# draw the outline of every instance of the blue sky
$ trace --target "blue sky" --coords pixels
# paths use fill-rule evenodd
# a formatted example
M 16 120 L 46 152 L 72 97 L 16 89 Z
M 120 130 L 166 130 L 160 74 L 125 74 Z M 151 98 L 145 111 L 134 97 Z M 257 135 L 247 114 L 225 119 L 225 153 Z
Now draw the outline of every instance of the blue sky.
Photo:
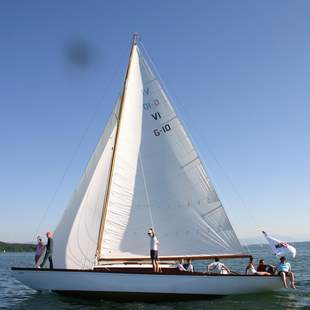
M 242 238 L 260 235 L 261 228 L 274 235 L 292 236 L 296 239 L 310 239 L 309 217 L 310 159 L 309 133 L 310 99 L 310 40 L 310 1 L 196 1 L 11 1 L 1 0 L 0 5 L 0 141 L 1 145 L 0 162 L 1 179 L 0 196 L 0 241 L 32 241 L 39 226 L 39 233 L 54 229 L 97 142 L 120 89 L 126 65 L 132 33 L 138 31 L 178 110 L 195 141 L 238 235 Z M 41 219 L 50 204 L 46 217 Z

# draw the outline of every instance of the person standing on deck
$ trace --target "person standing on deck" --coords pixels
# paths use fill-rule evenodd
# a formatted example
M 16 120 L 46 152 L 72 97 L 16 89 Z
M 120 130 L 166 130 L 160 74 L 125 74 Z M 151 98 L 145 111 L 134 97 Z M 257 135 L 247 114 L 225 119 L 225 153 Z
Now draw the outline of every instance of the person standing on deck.
M 52 233 L 48 231 L 46 235 L 48 239 L 46 246 L 46 251 L 43 262 L 42 263 L 40 266 L 41 268 L 44 267 L 45 264 L 48 258 L 49 261 L 50 267 L 50 269 L 53 269 L 53 262 L 52 258 L 53 250 L 53 244 Z
M 158 253 L 159 241 L 156 236 L 153 228 L 151 228 L 148 230 L 148 234 L 150 238 L 150 255 L 152 262 L 154 272 L 160 272 L 160 268 L 158 260 Z
M 44 245 L 40 236 L 38 236 L 37 239 L 37 243 L 35 253 L 35 267 L 38 267 L 38 262 L 40 258 L 43 253 L 44 249 Z

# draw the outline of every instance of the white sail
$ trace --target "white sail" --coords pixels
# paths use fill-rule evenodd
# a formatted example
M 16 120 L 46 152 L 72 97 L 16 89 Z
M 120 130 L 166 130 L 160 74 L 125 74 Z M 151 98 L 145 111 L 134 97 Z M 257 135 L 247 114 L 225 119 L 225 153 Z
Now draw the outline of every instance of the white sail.
M 108 175 L 110 167 L 112 155 L 112 149 L 114 144 L 116 128 L 118 108 L 118 103 L 106 126 L 102 136 L 88 164 L 83 176 L 72 197 L 54 234 L 55 245 L 54 254 L 55 266 L 58 268 L 75 268 L 80 269 L 89 268 L 94 265 L 97 245 L 99 227 Z
M 131 214 L 136 184 L 138 161 L 142 131 L 143 97 L 143 88 L 138 55 L 137 47 L 133 46 L 131 61 L 127 78 L 126 87 L 124 94 L 122 112 L 120 123 L 119 134 L 115 152 L 114 167 L 111 179 L 110 195 L 107 207 L 106 219 L 104 225 L 104 230 L 101 253 L 106 257 L 114 256 L 121 247 L 127 225 Z M 148 219 L 147 216 L 144 221 Z
M 154 75 L 136 46 L 133 54 L 124 103 L 124 110 L 119 135 L 119 139 L 115 157 L 115 168 L 112 176 L 110 200 L 109 199 L 101 252 L 103 258 L 125 258 L 141 256 L 147 256 L 149 251 L 149 241 L 146 233 L 148 228 L 154 225 L 160 240 L 160 256 L 166 256 L 216 254 L 230 254 L 242 252 L 240 244 L 231 226 L 229 220 L 199 157 L 155 75 Z

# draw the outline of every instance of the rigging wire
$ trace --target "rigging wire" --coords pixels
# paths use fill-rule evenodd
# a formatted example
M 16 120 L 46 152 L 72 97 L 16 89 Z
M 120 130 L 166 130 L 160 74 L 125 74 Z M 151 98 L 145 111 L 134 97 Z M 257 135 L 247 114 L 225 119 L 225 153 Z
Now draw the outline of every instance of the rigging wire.
M 151 225 L 155 232 L 156 235 L 157 233 L 157 232 L 154 226 L 153 218 L 152 214 L 150 201 L 149 197 L 149 193 L 147 187 L 145 176 L 143 165 L 141 153 L 140 151 L 139 156 L 139 160 L 141 168 L 143 180 L 145 189 L 147 202 L 148 206 L 149 215 L 150 217 Z M 158 258 L 159 268 L 160 272 L 162 272 L 161 269 L 160 262 L 160 258 Z
M 153 218 L 152 214 L 150 201 L 149 196 L 149 194 L 146 182 L 144 170 L 143 165 L 141 153 L 140 151 L 139 156 L 139 161 L 142 173 L 142 176 L 144 184 L 146 196 L 147 203 L 150 219 L 152 227 L 153 228 L 154 228 L 156 232 L 156 230 L 154 226 Z
M 95 106 L 94 111 L 89 120 L 80 138 L 76 147 L 75 147 L 73 152 L 58 183 L 46 207 L 43 212 L 42 216 L 36 228 L 34 236 L 37 236 L 42 224 L 45 220 L 48 213 L 50 209 L 53 205 L 58 194 L 69 171 L 71 167 L 73 162 L 77 155 L 89 131 L 95 120 L 98 116 L 98 112 L 99 108 L 105 100 L 108 92 L 106 91 L 112 86 L 116 79 L 117 74 L 120 70 L 122 63 L 118 61 L 118 66 L 115 67 L 113 72 L 112 77 L 105 86 L 103 90 L 103 96 L 101 100 Z M 125 54 L 125 48 L 122 48 L 120 53 L 119 58 Z
M 199 134 L 200 137 L 202 137 L 208 151 L 215 162 L 222 171 L 223 174 L 229 183 L 236 196 L 239 200 L 241 202 L 241 206 L 245 209 L 247 215 L 248 213 L 248 208 L 242 196 L 236 186 L 227 172 L 221 164 L 208 144 L 205 142 L 206 138 Z M 143 52 L 147 57 L 150 63 L 153 68 L 155 73 L 163 87 L 176 112 L 177 115 L 182 115 L 182 114 L 175 104 L 173 98 L 167 88 L 155 64 L 150 56 L 141 40 L 140 39 L 140 44 L 143 49 Z M 195 139 L 190 135 L 189 131 L 182 121 L 183 128 L 185 126 L 186 132 L 195 146 L 195 150 L 201 159 L 200 153 L 196 146 Z M 186 106 L 182 102 L 177 96 L 175 96 L 178 100 L 179 105 L 186 111 Z M 253 221 L 252 217 L 248 216 L 249 220 L 257 230 L 259 230 L 257 224 Z M 244 245 L 249 253 L 252 254 L 250 249 L 246 241 L 244 241 Z M 209 169 L 207 170 L 202 160 L 202 164 L 207 172 Z M 190 113 L 186 114 L 191 118 Z M 178 119 L 183 119 L 182 117 Z

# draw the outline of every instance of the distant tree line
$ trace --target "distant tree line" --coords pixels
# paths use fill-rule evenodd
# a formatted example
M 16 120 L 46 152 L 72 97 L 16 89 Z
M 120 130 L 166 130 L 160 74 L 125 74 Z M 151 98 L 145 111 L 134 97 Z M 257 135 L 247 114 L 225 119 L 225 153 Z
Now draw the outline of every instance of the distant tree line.
M 6 252 L 31 252 L 35 251 L 35 245 L 33 244 L 12 243 L 10 243 L 0 242 L 0 253 L 5 251 Z

